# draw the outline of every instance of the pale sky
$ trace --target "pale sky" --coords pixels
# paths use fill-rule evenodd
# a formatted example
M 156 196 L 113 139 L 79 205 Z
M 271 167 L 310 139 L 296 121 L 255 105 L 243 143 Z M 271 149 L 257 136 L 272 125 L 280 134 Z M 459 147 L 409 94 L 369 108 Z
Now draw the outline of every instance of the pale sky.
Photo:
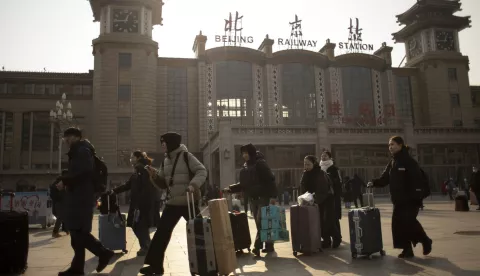
M 255 43 L 242 45 L 257 49 L 267 33 L 273 39 L 290 37 L 290 27 L 288 23 L 294 20 L 296 13 L 302 21 L 303 39 L 318 41 L 317 47 L 310 50 L 318 51 L 329 37 L 335 43 L 346 41 L 348 34 L 349 19 L 357 17 L 363 30 L 363 42 L 374 44 L 376 50 L 384 42 L 393 47 L 393 65 L 397 67 L 405 54 L 404 44 L 393 44 L 391 33 L 400 30 L 395 15 L 402 13 L 417 1 L 415 0 L 230 0 L 164 0 L 163 13 L 163 26 L 155 26 L 152 38 L 159 43 L 159 57 L 194 57 L 192 47 L 195 35 L 201 30 L 208 37 L 207 49 L 222 45 L 215 42 L 214 35 L 223 34 L 224 22 L 230 12 L 238 11 L 243 17 L 243 36 L 253 36 Z M 6 70 L 43 71 L 44 66 L 49 72 L 86 72 L 93 67 L 91 41 L 99 35 L 99 23 L 94 23 L 90 6 L 88 0 L 0 0 L 0 68 L 4 65 Z M 480 85 L 480 52 L 478 48 L 478 37 L 480 33 L 480 0 L 462 0 L 463 10 L 456 15 L 471 15 L 473 28 L 466 29 L 460 33 L 460 50 L 470 58 L 470 83 Z M 274 50 L 282 50 L 278 46 L 274 46 Z

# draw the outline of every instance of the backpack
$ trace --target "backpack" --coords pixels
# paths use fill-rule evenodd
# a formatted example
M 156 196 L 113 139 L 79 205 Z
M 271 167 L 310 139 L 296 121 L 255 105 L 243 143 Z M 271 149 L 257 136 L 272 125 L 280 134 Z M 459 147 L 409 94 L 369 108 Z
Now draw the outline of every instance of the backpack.
M 431 193 L 430 189 L 429 180 L 428 176 L 423 169 L 419 168 L 421 173 L 421 181 L 415 182 L 413 183 L 418 183 L 416 184 L 421 186 L 417 187 L 413 187 L 415 188 L 415 191 L 414 191 L 417 198 L 422 200 L 428 197 Z
M 100 194 L 105 193 L 107 189 L 108 171 L 106 164 L 101 159 L 97 157 L 99 156 L 94 155 L 94 173 L 93 177 L 94 189 L 95 193 Z

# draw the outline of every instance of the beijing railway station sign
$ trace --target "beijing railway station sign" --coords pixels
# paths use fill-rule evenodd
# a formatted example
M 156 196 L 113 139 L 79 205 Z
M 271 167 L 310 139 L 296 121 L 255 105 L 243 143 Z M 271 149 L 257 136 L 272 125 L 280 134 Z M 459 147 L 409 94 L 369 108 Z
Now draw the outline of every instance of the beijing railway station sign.
M 224 35 L 215 35 L 215 42 L 219 42 L 224 44 L 224 46 L 241 46 L 242 43 L 246 43 L 250 44 L 254 42 L 253 36 L 243 36 L 242 32 L 243 30 L 243 15 L 239 17 L 239 13 L 240 12 L 236 11 L 234 20 L 232 17 L 232 13 L 230 11 L 228 19 L 225 19 L 224 31 Z
M 362 33 L 363 29 L 361 27 L 360 29 L 359 19 L 355 17 L 355 21 L 356 25 L 354 27 L 352 19 L 350 17 L 350 25 L 348 28 L 349 32 L 348 41 L 346 42 L 339 42 L 338 47 L 339 45 L 339 49 L 346 51 L 348 53 L 359 53 L 369 51 L 373 51 L 375 45 L 371 44 L 367 44 L 363 42 Z
M 280 46 L 287 46 L 291 49 L 295 48 L 299 49 L 303 49 L 303 47 L 310 47 L 314 48 L 317 44 L 317 40 L 304 40 L 303 37 L 302 25 L 301 24 L 302 20 L 299 19 L 297 15 L 295 15 L 295 20 L 292 22 L 288 22 L 291 27 L 290 38 L 278 38 L 276 43 Z

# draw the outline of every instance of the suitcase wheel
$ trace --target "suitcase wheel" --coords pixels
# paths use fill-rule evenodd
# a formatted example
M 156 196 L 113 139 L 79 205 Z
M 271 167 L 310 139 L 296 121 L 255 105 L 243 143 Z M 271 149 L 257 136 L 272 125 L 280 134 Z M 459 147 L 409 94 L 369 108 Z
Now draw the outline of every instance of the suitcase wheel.
M 381 256 L 385 256 L 386 254 L 385 250 L 381 250 L 380 253 Z
M 128 253 L 128 250 L 124 249 L 122 251 L 124 254 Z
M 352 253 L 352 258 L 355 259 L 357 258 L 357 253 Z
M 296 251 L 293 251 L 293 254 L 296 258 L 298 254 Z

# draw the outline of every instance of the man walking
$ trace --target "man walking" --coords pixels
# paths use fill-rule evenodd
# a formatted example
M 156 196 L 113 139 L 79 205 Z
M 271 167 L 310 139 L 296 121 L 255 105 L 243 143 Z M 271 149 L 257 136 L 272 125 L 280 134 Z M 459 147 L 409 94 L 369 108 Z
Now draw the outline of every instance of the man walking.
M 85 257 L 85 249 L 87 249 L 99 258 L 97 272 L 101 272 L 106 267 L 113 256 L 114 252 L 105 248 L 91 233 L 92 227 L 93 212 L 95 203 L 94 188 L 94 160 L 95 150 L 91 143 L 86 140 L 82 140 L 82 134 L 79 128 L 69 127 L 64 133 L 64 141 L 69 146 L 68 158 L 69 156 L 68 173 L 60 177 L 57 186 L 59 190 L 65 189 L 64 221 L 71 236 L 71 245 L 74 251 L 74 256 L 70 268 L 58 274 L 60 276 L 71 276 L 84 275 Z

